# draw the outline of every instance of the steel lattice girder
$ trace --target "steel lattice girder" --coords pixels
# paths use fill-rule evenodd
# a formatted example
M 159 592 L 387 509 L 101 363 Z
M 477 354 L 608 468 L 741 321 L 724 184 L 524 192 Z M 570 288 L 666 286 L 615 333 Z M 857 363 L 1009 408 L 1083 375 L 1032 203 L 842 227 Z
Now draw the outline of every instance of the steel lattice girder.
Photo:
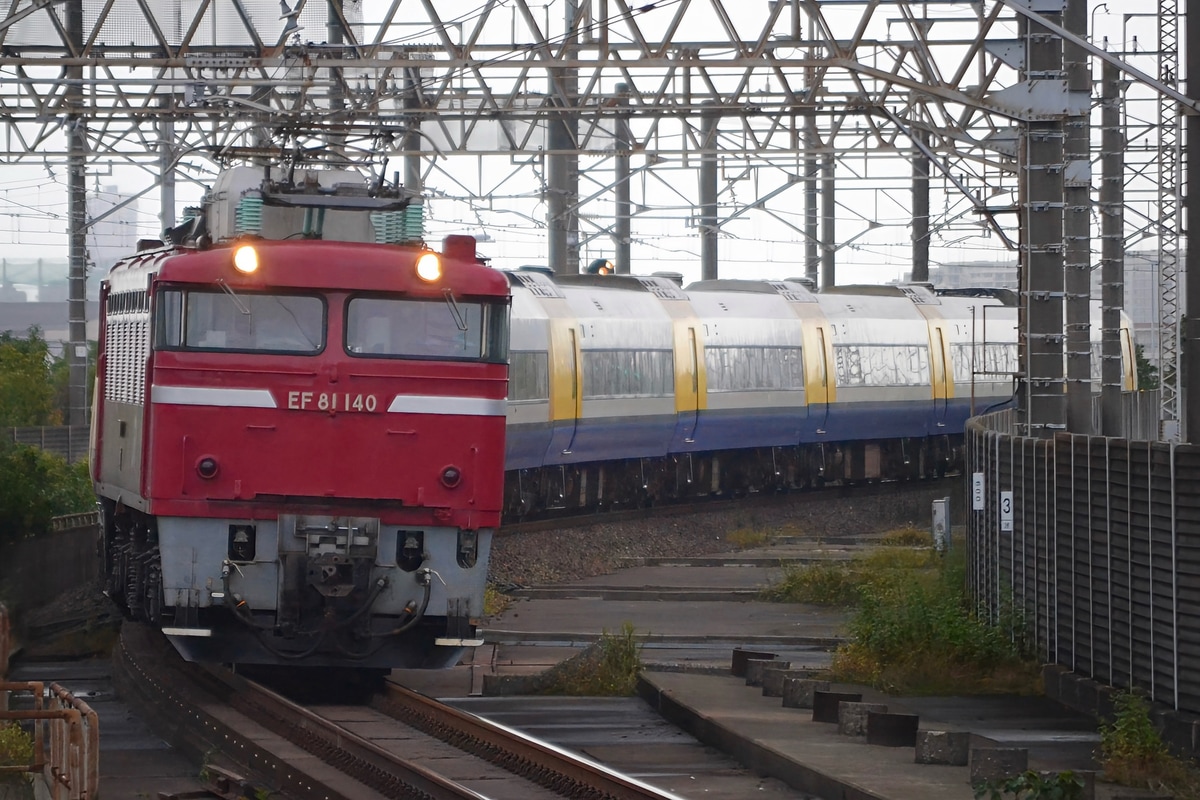
M 894 164 L 916 152 L 912 133 L 927 134 L 935 169 L 956 197 L 946 202 L 942 220 L 981 214 L 1008 241 L 992 214 L 1014 209 L 1017 122 L 1063 117 L 1069 104 L 1063 82 L 1050 76 L 1018 81 L 1022 48 L 1008 1 L 970 5 L 846 0 L 819 3 L 781 0 L 748 8 L 719 0 L 685 0 L 632 6 L 623 0 L 569 2 L 558 20 L 524 0 L 502 4 L 490 0 L 452 20 L 441 17 L 431 1 L 382 0 L 368 16 L 361 1 L 309 2 L 302 0 L 12 0 L 0 28 L 0 159 L 7 163 L 57 163 L 68 156 L 64 128 L 82 126 L 89 161 L 136 165 L 157 181 L 164 146 L 177 164 L 193 168 L 182 177 L 202 181 L 206 164 L 258 154 L 371 165 L 400 152 L 404 132 L 420 129 L 417 154 L 425 158 L 427 176 L 449 155 L 534 159 L 548 154 L 547 124 L 567 112 L 573 117 L 574 154 L 613 157 L 618 120 L 629 119 L 628 152 L 646 158 L 645 172 L 695 167 L 703 153 L 718 153 L 727 172 L 773 170 L 771 182 L 782 187 L 799 182 L 800 158 L 831 154 L 839 159 L 839 183 L 863 179 L 908 185 Z M 717 114 L 716 135 L 706 138 L 698 121 L 703 114 Z M 78 8 L 82 20 L 73 32 L 69 8 Z

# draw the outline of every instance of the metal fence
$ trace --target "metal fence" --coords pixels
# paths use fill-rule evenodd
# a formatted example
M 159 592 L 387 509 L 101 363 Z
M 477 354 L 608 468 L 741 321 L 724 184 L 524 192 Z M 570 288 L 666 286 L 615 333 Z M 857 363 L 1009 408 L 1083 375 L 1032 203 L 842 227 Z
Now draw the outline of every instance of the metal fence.
M 33 726 L 33 757 L 31 763 L 0 766 L 0 774 L 29 774 L 40 777 L 42 790 L 35 789 L 32 795 L 57 800 L 89 800 L 99 797 L 99 723 L 97 713 L 87 704 L 56 683 L 47 688 L 40 682 L 0 682 L 0 690 L 14 704 L 24 706 L 20 709 L 0 708 L 0 721 L 21 723 L 24 727 Z
M 971 590 L 980 610 L 996 621 L 1013 621 L 1021 625 L 1042 658 L 1109 686 L 1141 689 L 1155 702 L 1180 711 L 1200 714 L 1200 446 L 1059 433 L 1052 441 L 1013 434 L 1011 410 L 970 420 L 967 431 L 967 462 L 972 473 L 982 474 L 982 509 L 969 511 L 967 542 Z
M 71 462 L 75 462 L 87 458 L 89 442 L 89 427 L 85 425 L 78 426 L 49 426 L 4 428 L 6 438 L 13 442 L 37 447 L 60 456 Z

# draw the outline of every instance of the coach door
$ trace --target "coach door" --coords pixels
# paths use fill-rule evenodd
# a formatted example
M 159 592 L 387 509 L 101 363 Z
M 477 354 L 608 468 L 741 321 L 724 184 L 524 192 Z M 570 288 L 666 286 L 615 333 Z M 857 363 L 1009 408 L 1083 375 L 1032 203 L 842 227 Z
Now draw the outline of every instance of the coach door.
M 569 462 L 582 409 L 582 381 L 579 352 L 579 332 L 573 320 L 563 320 L 551 319 L 550 363 L 551 367 L 550 408 L 552 431 L 550 444 L 545 459 L 545 464 L 556 464 Z
M 931 363 L 932 393 L 935 421 L 939 428 L 945 427 L 948 410 L 948 402 L 953 392 L 953 378 L 949 370 L 948 345 L 944 320 L 933 318 L 930 322 L 931 330 L 930 334 L 931 348 L 930 359 Z
M 822 436 L 826 428 L 830 403 L 834 402 L 836 392 L 832 371 L 832 339 L 828 322 L 823 318 L 819 320 L 803 320 L 803 356 L 808 423 L 807 428 L 811 435 Z
M 693 443 L 700 407 L 700 353 L 695 326 L 687 326 L 683 354 L 683 364 L 686 374 L 677 369 L 676 378 L 676 392 L 677 412 L 680 423 L 680 430 L 686 443 Z

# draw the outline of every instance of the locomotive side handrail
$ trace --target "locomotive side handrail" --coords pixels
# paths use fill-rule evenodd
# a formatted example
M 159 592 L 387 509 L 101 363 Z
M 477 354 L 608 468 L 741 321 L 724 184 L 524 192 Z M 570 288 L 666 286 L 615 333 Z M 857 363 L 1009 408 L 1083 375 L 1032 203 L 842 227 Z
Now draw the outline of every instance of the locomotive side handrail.
M 30 692 L 33 710 L 18 710 L 0 709 L 0 721 L 33 721 L 33 759 L 30 764 L 0 767 L 0 774 L 39 773 L 52 800 L 88 800 L 99 796 L 99 729 L 97 713 L 57 683 L 51 684 L 48 691 L 42 682 L 0 682 L 0 691 L 7 694 L 11 703 L 13 693 Z M 48 737 L 49 743 L 48 754 L 46 743 Z

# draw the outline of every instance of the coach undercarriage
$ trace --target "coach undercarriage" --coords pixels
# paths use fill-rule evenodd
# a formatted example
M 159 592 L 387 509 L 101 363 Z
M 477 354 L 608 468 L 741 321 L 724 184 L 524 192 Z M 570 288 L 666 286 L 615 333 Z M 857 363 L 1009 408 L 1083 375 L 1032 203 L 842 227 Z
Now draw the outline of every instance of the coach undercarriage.
M 562 465 L 506 472 L 504 518 L 510 521 L 545 512 L 637 507 L 704 496 L 737 496 L 752 493 L 773 493 L 816 488 L 832 483 L 848 484 L 885 481 L 930 479 L 961 469 L 961 436 L 945 436 L 759 448 L 593 463 Z

